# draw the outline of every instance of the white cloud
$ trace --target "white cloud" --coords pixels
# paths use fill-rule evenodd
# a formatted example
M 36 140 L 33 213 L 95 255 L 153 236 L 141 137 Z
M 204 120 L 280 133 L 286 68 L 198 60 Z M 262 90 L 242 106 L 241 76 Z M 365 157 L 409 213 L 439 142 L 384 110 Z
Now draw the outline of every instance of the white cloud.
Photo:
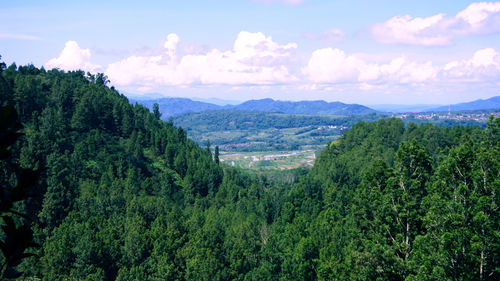
M 306 67 L 303 68 L 303 73 L 307 76 L 309 80 L 315 83 L 334 83 L 341 82 L 356 83 L 360 82 L 395 83 L 418 83 L 434 79 L 437 75 L 438 71 L 437 67 L 433 66 L 431 62 L 421 63 L 410 61 L 404 57 L 399 57 L 392 59 L 389 63 L 383 64 L 370 63 L 365 61 L 356 55 L 347 55 L 342 50 L 329 48 L 314 51 Z
M 179 44 L 180 39 L 177 34 L 172 33 L 167 36 L 167 39 L 163 45 L 166 50 L 167 55 L 172 59 L 175 59 L 175 53 L 177 48 L 178 42 Z
M 104 71 L 113 84 L 138 93 L 144 92 L 159 91 L 170 86 L 189 89 L 220 89 L 227 86 L 242 89 L 252 89 L 281 91 L 282 88 L 297 91 L 325 91 L 332 87 L 337 92 L 343 89 L 386 92 L 420 88 L 447 89 L 447 87 L 457 90 L 480 85 L 496 85 L 500 79 L 500 53 L 492 48 L 480 49 L 465 59 L 458 59 L 437 65 L 431 61 L 416 59 L 403 55 L 351 54 L 336 48 L 316 49 L 304 63 L 300 63 L 300 55 L 294 54 L 298 47 L 296 43 L 279 44 L 270 37 L 259 32 L 253 33 L 243 31 L 238 34 L 232 47 L 228 50 L 214 49 L 202 52 L 187 52 L 177 34 L 169 34 L 162 46 L 160 53 L 144 55 L 133 55 L 110 64 L 103 68 L 91 62 L 91 50 L 80 48 L 75 41 L 68 41 L 58 57 L 50 60 L 45 64 L 46 68 L 59 68 L 65 70 Z M 298 72 L 298 64 L 304 66 Z
M 439 71 L 439 68 L 433 65 L 431 61 L 424 63 L 419 63 L 412 61 L 407 60 L 405 57 L 399 57 L 392 60 L 389 64 L 385 64 L 380 66 L 381 77 L 383 77 L 389 81 L 394 81 L 400 83 L 419 83 L 427 81 L 432 80 L 436 77 Z
M 288 82 L 297 79 L 289 73 L 286 62 L 297 47 L 296 43 L 289 43 L 285 45 L 281 45 L 273 41 L 271 37 L 267 37 L 260 32 L 254 33 L 241 31 L 235 41 L 232 50 L 224 51 L 213 49 L 203 54 L 189 54 L 178 57 L 177 45 L 180 41 L 178 35 L 170 34 L 164 44 L 165 49 L 164 53 L 154 56 L 132 56 L 120 61 L 110 64 L 105 72 L 112 82 L 118 85 L 139 85 L 143 87 L 176 85 L 209 84 L 224 84 L 228 85 L 249 84 L 263 85 Z
M 325 48 L 314 51 L 307 65 L 303 70 L 303 72 L 311 81 L 316 83 L 327 82 L 332 83 L 336 82 L 355 81 L 360 74 L 362 68 L 365 63 L 354 56 L 347 56 L 342 50 L 329 48 Z
M 495 50 L 491 48 L 485 48 L 475 52 L 471 58 L 467 60 L 455 61 L 450 62 L 443 67 L 443 77 L 456 80 L 478 82 L 481 81 L 490 81 L 495 82 L 500 79 L 500 54 Z
M 44 66 L 49 69 L 56 68 L 67 71 L 74 70 L 82 70 L 91 72 L 95 72 L 99 70 L 101 66 L 94 64 L 90 63 L 91 54 L 89 49 L 81 49 L 78 44 L 74 41 L 67 41 L 64 48 L 60 53 L 59 57 L 51 59 Z
M 480 2 L 476 3 L 473 3 L 465 9 L 457 14 L 456 18 L 464 21 L 472 27 L 484 27 L 492 18 L 498 23 L 499 17 L 498 13 L 500 12 L 500 2 Z M 496 30 L 500 29 L 497 25 Z
M 383 23 L 375 24 L 372 28 L 372 34 L 376 40 L 382 43 L 395 43 L 428 46 L 449 45 L 456 36 L 464 36 L 476 34 L 487 34 L 500 32 L 500 2 L 480 2 L 473 3 L 453 17 L 448 17 L 444 14 L 439 14 L 423 18 L 418 17 L 414 18 L 410 15 L 398 16 L 394 17 Z
M 305 80 L 315 87 L 323 88 L 333 84 L 347 84 L 356 85 L 362 90 L 388 90 L 400 87 L 406 88 L 421 87 L 440 89 L 450 86 L 455 89 L 467 88 L 466 84 L 473 85 L 496 85 L 500 79 L 500 53 L 492 48 L 479 49 L 468 59 L 456 60 L 440 65 L 436 65 L 431 61 L 421 62 L 412 60 L 404 56 L 396 56 L 385 61 L 371 62 L 363 58 L 368 56 L 361 54 L 346 54 L 343 50 L 328 48 L 313 51 L 307 64 L 302 70 Z
M 425 18 L 413 18 L 409 15 L 403 16 L 396 16 L 384 23 L 374 25 L 372 29 L 372 33 L 379 42 L 386 43 L 399 43 L 419 45 L 429 46 L 436 45 L 444 45 L 449 44 L 450 40 L 447 34 L 442 34 L 439 29 L 439 25 L 444 21 L 444 14 L 439 14 L 437 15 Z

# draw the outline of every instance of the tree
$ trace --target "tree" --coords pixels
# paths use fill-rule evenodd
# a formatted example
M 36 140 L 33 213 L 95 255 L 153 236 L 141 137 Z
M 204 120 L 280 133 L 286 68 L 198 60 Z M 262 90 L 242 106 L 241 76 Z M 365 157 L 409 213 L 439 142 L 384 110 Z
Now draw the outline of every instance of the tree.
M 401 272 L 404 278 L 409 274 L 407 264 L 413 249 L 415 237 L 422 233 L 422 218 L 424 214 L 421 206 L 422 200 L 426 194 L 425 188 L 431 169 L 429 156 L 423 147 L 414 140 L 410 142 L 402 142 L 396 155 L 396 175 L 388 180 L 387 188 L 384 190 L 385 204 L 392 209 L 387 215 L 390 220 L 386 222 L 388 226 L 387 234 L 399 258 L 405 266 L 405 272 Z
M 4 71 L 3 70 L 7 69 L 6 68 L 6 65 L 3 61 L 0 61 L 0 69 L 0 73 Z M 2 56 L 0 54 L 0 60 L 1 60 Z
M 219 146 L 215 146 L 214 156 L 214 160 L 217 165 L 219 165 Z
M 23 127 L 18 120 L 17 113 L 14 108 L 10 106 L 0 107 L 0 158 L 2 166 L 6 164 L 7 168 L 11 169 L 11 176 L 17 177 L 17 184 L 13 186 L 9 181 L 9 178 L 1 177 L 0 188 L 0 213 L 3 223 L 1 227 L 4 235 L 0 241 L 0 249 L 2 253 L 0 272 L 1 278 L 18 278 L 23 274 L 15 269 L 23 260 L 35 254 L 25 252 L 28 248 L 39 247 L 34 241 L 33 236 L 33 232 L 29 224 L 30 220 L 24 215 L 15 210 L 15 203 L 26 200 L 30 197 L 34 196 L 33 191 L 40 175 L 40 170 L 23 169 L 9 162 L 11 154 L 8 148 L 16 142 L 21 135 L 18 131 Z M 20 217 L 24 219 L 28 219 L 28 222 L 24 221 L 24 224 L 18 227 L 12 215 Z
M 161 114 L 159 109 L 159 105 L 158 103 L 154 103 L 153 106 L 153 114 L 156 119 L 160 119 L 160 118 L 162 114 Z
M 211 153 L 210 145 L 211 147 L 211 145 L 209 140 L 207 138 L 206 145 L 206 150 L 210 155 Z

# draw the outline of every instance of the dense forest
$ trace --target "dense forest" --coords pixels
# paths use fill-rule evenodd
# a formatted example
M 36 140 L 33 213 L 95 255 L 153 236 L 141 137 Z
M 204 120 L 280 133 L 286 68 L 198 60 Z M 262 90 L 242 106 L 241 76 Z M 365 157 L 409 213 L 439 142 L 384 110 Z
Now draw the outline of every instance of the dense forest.
M 0 64 L 1 145 L 8 146 L 8 152 L 0 147 L 0 180 L 2 187 L 2 204 L 9 198 L 7 192 L 25 181 L 26 170 L 39 174 L 30 197 L 16 202 L 10 211 L 2 205 L 2 233 L 0 263 L 3 278 L 12 277 L 21 271 L 25 280 L 500 280 L 500 119 L 490 119 L 487 128 L 406 124 L 397 119 L 384 119 L 373 122 L 359 122 L 328 146 L 319 156 L 313 168 L 294 183 L 277 182 L 228 167 L 219 162 L 217 153 L 201 147 L 187 138 L 185 129 L 160 120 L 161 114 L 157 109 L 152 112 L 140 105 L 130 105 L 127 98 L 111 87 L 103 74 L 93 75 L 79 71 L 67 72 Z M 17 253 L 17 262 L 13 261 L 12 228 L 32 232 L 24 237 L 37 243 L 24 243 Z

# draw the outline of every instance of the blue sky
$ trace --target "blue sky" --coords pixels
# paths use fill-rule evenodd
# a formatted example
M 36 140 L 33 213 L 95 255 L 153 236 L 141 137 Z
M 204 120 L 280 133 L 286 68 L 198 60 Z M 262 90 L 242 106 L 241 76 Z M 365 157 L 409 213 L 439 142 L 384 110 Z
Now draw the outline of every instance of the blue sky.
M 0 8 L 0 54 L 6 63 L 28 64 L 66 70 L 82 69 L 93 72 L 104 72 L 116 88 L 132 97 L 148 96 L 152 93 L 170 96 L 247 100 L 268 97 L 285 100 L 319 99 L 367 104 L 449 104 L 494 96 L 500 94 L 500 2 L 444 1 L 333 1 L 303 0 L 149 1 L 19 1 L 5 1 Z

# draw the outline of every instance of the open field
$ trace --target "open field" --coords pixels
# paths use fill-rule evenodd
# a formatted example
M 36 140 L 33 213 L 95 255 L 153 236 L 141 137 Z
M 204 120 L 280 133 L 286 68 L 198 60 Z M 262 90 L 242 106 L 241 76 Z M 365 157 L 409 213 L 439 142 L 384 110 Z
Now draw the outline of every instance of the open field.
M 310 146 L 324 146 L 329 142 L 338 138 L 346 127 L 328 126 L 306 126 L 308 127 L 286 128 L 280 129 L 274 128 L 252 129 L 238 129 L 208 132 L 202 133 L 201 135 L 191 134 L 194 132 L 188 131 L 188 136 L 193 138 L 196 141 L 201 144 L 209 140 L 212 145 L 218 145 L 221 150 L 225 151 L 244 152 L 259 151 L 304 150 Z
M 372 114 L 361 116 L 322 116 L 259 112 L 251 112 L 224 110 L 185 114 L 176 117 L 175 123 L 186 129 L 187 135 L 201 146 L 205 147 L 208 140 L 212 150 L 218 145 L 220 152 L 220 159 L 226 164 L 242 168 L 260 171 L 269 170 L 285 170 L 303 167 L 310 167 L 314 165 L 314 154 L 324 149 L 329 142 L 337 140 L 345 131 L 350 129 L 352 125 L 360 121 L 372 121 L 377 119 L 393 117 L 401 119 L 406 123 L 412 122 L 421 123 L 432 123 L 442 126 L 467 125 L 486 126 L 486 121 L 491 114 L 498 115 L 498 111 L 482 111 L 447 113 L 442 114 L 433 113 L 376 114 Z
M 222 152 L 220 155 L 220 161 L 229 165 L 241 168 L 259 170 L 285 170 L 303 167 L 311 167 L 313 166 L 316 155 L 314 150 L 308 149 L 309 150 L 286 151 L 276 151 L 254 152 Z

